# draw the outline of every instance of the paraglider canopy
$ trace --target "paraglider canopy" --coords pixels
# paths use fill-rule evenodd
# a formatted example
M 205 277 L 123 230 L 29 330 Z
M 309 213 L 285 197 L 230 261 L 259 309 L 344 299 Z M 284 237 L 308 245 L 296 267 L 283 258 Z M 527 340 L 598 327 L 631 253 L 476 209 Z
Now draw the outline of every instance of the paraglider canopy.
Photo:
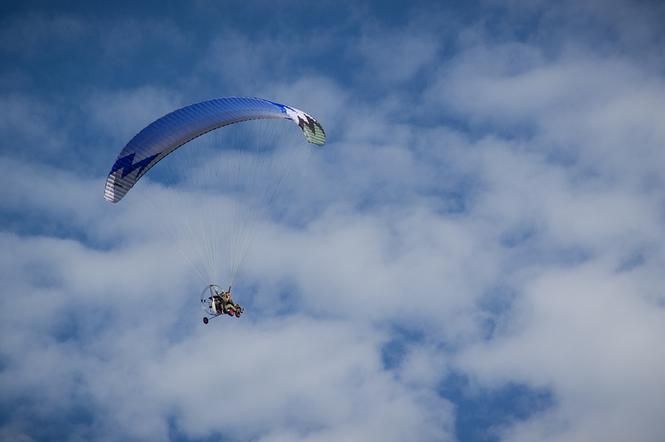
M 323 128 L 315 119 L 303 111 L 286 105 L 259 98 L 243 97 L 227 97 L 207 101 L 184 107 L 168 114 L 151 123 L 131 139 L 118 156 L 107 177 L 104 195 L 106 200 L 115 203 L 121 200 L 140 178 L 153 166 L 176 149 L 197 137 L 218 128 L 243 121 L 262 119 L 282 119 L 291 120 L 299 126 L 308 142 L 320 146 L 325 145 L 326 137 Z

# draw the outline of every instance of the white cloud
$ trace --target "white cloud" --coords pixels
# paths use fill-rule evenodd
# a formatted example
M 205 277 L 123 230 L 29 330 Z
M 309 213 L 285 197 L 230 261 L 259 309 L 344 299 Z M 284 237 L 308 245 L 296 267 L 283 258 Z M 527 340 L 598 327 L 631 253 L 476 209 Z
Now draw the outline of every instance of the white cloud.
M 4 398 L 17 398 L 26 395 L 42 403 L 40 415 L 57 415 L 83 396 L 99 411 L 92 434 L 112 434 L 119 438 L 166 438 L 168 416 L 174 416 L 182 432 L 194 438 L 217 432 L 241 437 L 270 437 L 283 431 L 297 431 L 299 436 L 328 440 L 343 436 L 358 439 L 381 434 L 385 440 L 401 440 L 407 436 L 424 441 L 442 437 L 450 428 L 449 420 L 430 425 L 436 414 L 449 412 L 447 403 L 425 388 L 407 388 L 383 370 L 377 349 L 385 336 L 367 327 L 345 321 L 318 320 L 295 316 L 255 323 L 250 312 L 245 321 L 230 322 L 220 319 L 203 329 L 192 309 L 183 307 L 182 289 L 172 269 L 164 279 L 164 261 L 151 261 L 150 256 L 133 256 L 121 251 L 103 253 L 88 250 L 70 241 L 4 236 L 3 262 L 13 267 L 13 277 L 4 282 L 10 296 L 3 299 L 3 358 L 10 358 L 0 378 Z M 158 244 L 133 251 L 133 255 L 151 250 L 150 255 L 159 255 Z M 173 334 L 185 311 L 189 319 Z M 74 335 L 66 332 L 70 327 L 76 328 Z M 31 254 L 34 249 L 41 251 L 37 257 Z
M 96 91 L 89 96 L 87 105 L 88 115 L 96 131 L 118 144 L 114 146 L 119 150 L 130 138 L 144 127 L 160 117 L 168 113 L 174 109 L 192 103 L 184 103 L 179 93 L 169 90 L 165 90 L 149 86 L 145 86 L 131 90 L 109 91 Z
M 435 34 L 430 32 L 424 33 L 414 27 L 413 29 L 402 29 L 399 33 L 368 30 L 359 40 L 357 50 L 367 67 L 359 70 L 359 74 L 367 76 L 375 83 L 381 83 L 390 87 L 412 80 L 421 70 L 433 65 L 438 56 L 439 43 Z
M 665 358 L 659 342 L 665 332 L 662 308 L 645 297 L 641 281 L 643 270 L 616 273 L 610 264 L 598 262 L 567 269 L 545 270 L 525 285 L 523 293 L 496 339 L 467 349 L 460 355 L 459 362 L 463 367 L 478 376 L 481 382 L 495 386 L 508 382 L 526 382 L 534 386 L 551 388 L 555 395 L 557 407 L 544 416 L 510 430 L 508 439 L 527 440 L 531 431 L 536 431 L 540 440 L 581 440 L 598 437 L 622 440 L 635 434 L 634 424 L 640 423 L 640 440 L 658 440 L 663 430 L 661 419 Z M 560 423 L 552 428 L 553 418 Z
M 0 110 L 5 116 L 0 123 L 0 131 L 5 136 L 0 145 L 0 152 L 14 156 L 24 156 L 24 146 L 34 146 L 34 155 L 39 155 L 45 157 L 54 156 L 61 152 L 64 144 L 69 138 L 65 131 L 54 132 L 52 128 L 58 125 L 58 117 L 56 108 L 50 104 L 42 102 L 32 97 L 16 93 L 0 96 Z

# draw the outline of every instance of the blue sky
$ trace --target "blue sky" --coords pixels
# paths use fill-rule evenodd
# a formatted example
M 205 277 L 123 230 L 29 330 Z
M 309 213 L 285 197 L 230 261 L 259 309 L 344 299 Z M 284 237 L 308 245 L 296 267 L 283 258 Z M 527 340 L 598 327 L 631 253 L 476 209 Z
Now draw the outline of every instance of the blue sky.
M 253 1 L 120 4 L 9 2 L 0 5 L 0 264 L 0 440 L 406 440 L 517 441 L 660 440 L 665 431 L 665 292 L 665 186 L 664 8 L 656 1 L 514 2 L 285 2 Z M 205 99 L 234 95 L 260 96 L 300 108 L 320 119 L 329 137 L 326 149 L 297 162 L 298 173 L 257 223 L 236 296 L 248 311 L 241 320 L 216 320 L 204 328 L 197 300 L 204 285 L 182 258 L 172 230 L 198 209 L 213 204 L 224 214 L 237 203 L 238 194 L 210 195 L 195 186 L 201 165 L 187 160 L 177 172 L 188 186 L 170 186 L 150 175 L 117 206 L 103 200 L 104 179 L 118 152 L 135 132 L 170 110 Z M 203 141 L 198 146 L 211 154 L 208 166 L 224 171 L 230 154 Z

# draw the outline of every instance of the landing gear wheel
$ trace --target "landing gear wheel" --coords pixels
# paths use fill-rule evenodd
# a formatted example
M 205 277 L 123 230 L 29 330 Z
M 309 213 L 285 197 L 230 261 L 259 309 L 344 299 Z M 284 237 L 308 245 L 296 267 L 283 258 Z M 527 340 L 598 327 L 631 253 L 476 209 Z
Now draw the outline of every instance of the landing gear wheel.
M 206 317 L 203 318 L 203 323 L 207 325 L 209 321 L 210 320 Z
M 241 315 L 241 311 L 239 310 L 235 312 L 236 319 L 237 317 L 238 319 Z

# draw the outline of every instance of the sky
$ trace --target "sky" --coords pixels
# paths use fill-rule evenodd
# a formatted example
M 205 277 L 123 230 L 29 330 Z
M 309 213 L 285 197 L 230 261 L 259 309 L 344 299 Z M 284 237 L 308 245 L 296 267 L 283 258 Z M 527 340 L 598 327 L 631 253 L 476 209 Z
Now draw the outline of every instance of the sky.
M 426 2 L 255 1 L 167 2 L 2 2 L 0 17 L 0 440 L 347 441 L 660 441 L 665 433 L 665 107 L 665 8 L 661 2 L 608 0 Z M 178 107 L 223 96 L 257 96 L 294 106 L 314 115 L 326 129 L 328 144 L 299 163 L 292 183 L 260 214 L 235 297 L 247 310 L 241 319 L 219 318 L 204 327 L 198 297 L 205 284 L 184 261 L 167 223 L 209 204 L 231 204 L 238 195 L 167 184 L 148 174 L 119 205 L 103 200 L 104 180 L 122 146 L 141 128 Z M 227 151 L 208 149 L 209 165 L 225 164 Z M 197 176 L 196 164 L 183 161 L 178 176 Z M 179 204 L 148 204 L 157 198 Z

